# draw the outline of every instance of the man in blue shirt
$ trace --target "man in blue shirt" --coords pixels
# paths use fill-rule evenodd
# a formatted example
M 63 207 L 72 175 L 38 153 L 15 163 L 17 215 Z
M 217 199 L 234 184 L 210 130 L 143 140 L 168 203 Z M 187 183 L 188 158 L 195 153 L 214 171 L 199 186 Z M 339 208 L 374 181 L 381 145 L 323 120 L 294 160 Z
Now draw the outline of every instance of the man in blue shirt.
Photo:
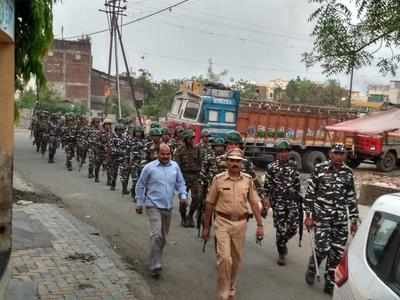
M 182 205 L 187 206 L 187 192 L 186 185 L 179 167 L 175 161 L 171 161 L 171 151 L 168 145 L 162 144 L 159 149 L 158 159 L 146 164 L 143 169 L 136 185 L 136 211 L 139 215 L 143 213 L 144 206 L 149 219 L 151 234 L 150 270 L 154 278 L 159 278 L 162 269 L 161 258 L 164 247 L 166 243 L 166 237 L 169 231 L 171 219 L 174 196 L 177 191 Z

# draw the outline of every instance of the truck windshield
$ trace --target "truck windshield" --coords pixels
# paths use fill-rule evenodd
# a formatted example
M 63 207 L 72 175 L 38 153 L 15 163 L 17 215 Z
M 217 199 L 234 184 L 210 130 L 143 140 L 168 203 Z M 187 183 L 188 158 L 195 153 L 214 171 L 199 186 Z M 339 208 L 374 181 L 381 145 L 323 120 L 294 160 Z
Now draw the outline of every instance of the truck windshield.
M 171 110 L 171 113 L 175 115 L 178 115 L 179 111 L 182 101 L 181 99 L 176 98 L 173 103 Z
M 193 120 L 197 118 L 198 113 L 200 105 L 198 103 L 188 102 L 186 106 L 185 111 L 183 117 L 183 118 L 187 119 L 191 119 Z

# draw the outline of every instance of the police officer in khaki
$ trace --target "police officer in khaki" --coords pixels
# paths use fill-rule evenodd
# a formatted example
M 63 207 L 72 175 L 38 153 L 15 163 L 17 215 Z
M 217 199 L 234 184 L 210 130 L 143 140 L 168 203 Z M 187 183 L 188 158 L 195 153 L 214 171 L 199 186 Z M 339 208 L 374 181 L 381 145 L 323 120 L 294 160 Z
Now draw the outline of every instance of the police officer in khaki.
M 209 239 L 210 226 L 213 213 L 215 213 L 214 226 L 216 247 L 217 269 L 217 299 L 222 300 L 231 300 L 235 299 L 237 275 L 242 258 L 249 209 L 248 208 L 249 204 L 257 223 L 256 236 L 258 240 L 262 239 L 264 235 L 263 225 L 260 213 L 259 200 L 251 175 L 241 172 L 241 164 L 244 159 L 243 151 L 238 148 L 229 151 L 227 155 L 227 164 L 228 170 L 215 176 L 212 183 L 207 196 L 202 236 L 205 241 Z

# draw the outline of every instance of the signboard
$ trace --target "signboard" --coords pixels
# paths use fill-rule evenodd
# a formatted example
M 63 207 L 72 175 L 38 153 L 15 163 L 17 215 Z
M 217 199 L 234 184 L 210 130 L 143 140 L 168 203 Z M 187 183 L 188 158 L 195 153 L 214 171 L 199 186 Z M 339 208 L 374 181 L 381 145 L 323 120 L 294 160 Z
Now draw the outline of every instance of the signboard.
M 14 32 L 15 22 L 15 7 L 14 0 L 0 0 L 0 31 L 1 31 L 5 32 L 13 41 L 15 36 Z

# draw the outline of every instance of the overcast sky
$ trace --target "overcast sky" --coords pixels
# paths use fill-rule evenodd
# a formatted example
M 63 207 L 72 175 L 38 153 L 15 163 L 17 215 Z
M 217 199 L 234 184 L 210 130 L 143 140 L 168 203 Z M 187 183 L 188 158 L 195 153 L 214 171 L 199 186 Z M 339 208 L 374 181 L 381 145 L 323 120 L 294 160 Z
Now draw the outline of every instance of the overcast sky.
M 206 74 L 209 57 L 214 61 L 214 71 L 229 70 L 225 80 L 234 79 L 244 79 L 261 83 L 278 78 L 290 80 L 298 75 L 312 80 L 323 81 L 327 80 L 318 66 L 307 70 L 301 60 L 301 53 L 311 49 L 312 41 L 309 35 L 312 28 L 307 19 L 313 7 L 305 0 L 192 0 L 169 11 L 123 28 L 123 36 L 130 66 L 134 71 L 140 68 L 148 69 L 155 80 L 178 78 L 189 78 L 194 75 Z M 68 37 L 93 32 L 107 27 L 106 16 L 97 10 L 103 8 L 104 0 L 79 1 L 75 0 L 63 0 L 61 4 L 56 4 L 54 12 L 54 32 L 57 38 L 61 38 L 61 28 L 64 27 L 64 37 Z M 127 12 L 124 23 L 173 4 L 180 0 L 129 0 Z M 94 67 L 103 71 L 107 69 L 109 37 L 108 32 L 92 36 L 92 50 Z M 355 73 L 355 89 L 366 91 L 367 84 L 387 83 L 394 78 L 381 76 L 374 68 L 363 68 Z M 348 76 L 342 75 L 335 77 L 344 87 L 348 87 Z M 122 69 L 122 58 L 120 53 L 120 65 Z

